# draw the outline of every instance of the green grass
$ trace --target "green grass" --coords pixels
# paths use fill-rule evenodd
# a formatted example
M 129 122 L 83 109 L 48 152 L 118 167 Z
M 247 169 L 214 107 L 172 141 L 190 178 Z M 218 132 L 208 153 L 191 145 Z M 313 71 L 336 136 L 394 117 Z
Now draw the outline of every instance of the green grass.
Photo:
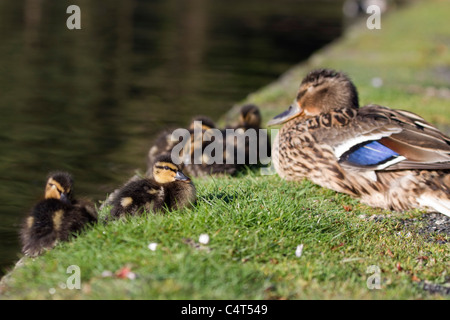
M 421 281 L 439 284 L 449 282 L 449 236 L 435 234 L 427 237 L 420 234 L 422 212 L 393 213 L 370 208 L 349 197 L 319 187 L 307 181 L 297 183 L 284 181 L 275 175 L 263 176 L 255 170 L 241 173 L 238 177 L 194 180 L 199 195 L 195 207 L 159 215 L 149 215 L 97 225 L 72 241 L 60 245 L 38 258 L 25 260 L 24 265 L 11 273 L 1 292 L 2 299 L 442 299 L 450 296 L 432 295 L 422 289 Z M 345 71 L 350 75 L 359 89 L 361 104 L 375 103 L 417 112 L 433 123 L 444 127 L 450 124 L 449 97 L 427 94 L 427 88 L 441 88 L 447 84 L 439 70 L 450 72 L 450 29 L 446 27 L 450 10 L 450 3 L 443 1 L 426 1 L 406 9 L 382 17 L 382 30 L 369 31 L 363 24 L 353 28 L 341 39 L 291 70 L 279 80 L 251 95 L 241 103 L 252 102 L 260 105 L 264 118 L 268 119 L 285 108 L 293 100 L 302 77 L 313 68 L 330 67 Z M 69 265 L 78 265 L 81 271 L 81 290 L 63 288 L 69 276 L 66 272 Z M 366 283 L 371 274 L 366 271 L 373 264 L 381 269 L 381 290 L 370 290 Z M 121 279 L 115 276 L 103 277 L 106 270 L 114 273 L 127 265 L 136 275 L 135 279 Z M 207 245 L 192 245 L 204 232 L 211 237 Z M 370 82 L 375 77 L 383 78 L 383 86 L 375 89 Z M 407 229 L 400 221 L 413 218 L 418 219 Z M 301 258 L 294 255 L 299 244 L 304 246 Z M 148 243 L 159 243 L 155 251 L 148 250 Z M 379 222 L 369 219 L 374 215 L 386 217 Z M 235 117 L 234 110 L 225 117 Z
M 244 103 L 252 102 L 260 105 L 267 119 L 286 109 L 295 97 L 302 78 L 312 69 L 325 67 L 332 68 L 346 72 L 356 84 L 359 92 L 361 105 L 376 103 L 398 109 L 406 109 L 417 113 L 439 126 L 448 126 L 450 122 L 450 92 L 448 86 L 450 75 L 450 30 L 447 26 L 450 12 L 450 1 L 422 1 L 405 9 L 382 15 L 380 30 L 370 30 L 366 28 L 364 20 L 350 29 L 341 39 L 319 51 L 305 62 L 291 69 L 277 81 L 248 96 Z M 383 85 L 378 88 L 372 87 L 371 80 L 376 77 L 383 79 Z M 235 118 L 238 110 L 236 107 L 226 118 Z M 445 90 L 445 94 L 433 92 L 432 88 Z
M 448 265 L 442 252 L 446 247 L 429 241 L 409 230 L 404 230 L 397 221 L 402 218 L 420 216 L 418 212 L 394 215 L 392 219 L 376 223 L 360 216 L 383 212 L 369 208 L 348 197 L 316 186 L 306 181 L 299 183 L 286 182 L 275 176 L 261 176 L 257 170 L 232 178 L 197 181 L 199 198 L 195 207 L 162 215 L 152 215 L 115 221 L 107 225 L 100 224 L 71 242 L 61 244 L 41 257 L 27 260 L 24 267 L 17 268 L 2 298 L 48 299 L 286 299 L 383 298 L 425 298 L 429 297 L 412 278 L 440 283 L 448 274 Z M 61 288 L 70 275 L 65 272 L 70 265 L 78 265 L 81 271 L 81 290 Z M 370 291 L 365 283 L 371 274 L 366 272 L 369 265 L 377 265 L 382 271 L 382 289 Z M 128 265 L 137 277 L 133 280 L 101 276 L 106 271 L 114 272 Z M 191 246 L 185 239 L 192 239 L 196 243 L 203 232 L 211 236 L 208 245 Z M 301 244 L 305 245 L 301 257 L 295 255 L 296 247 Z M 152 241 L 159 244 L 154 252 L 147 248 Z M 425 255 L 429 258 L 424 264 L 418 258 Z M 52 288 L 56 289 L 53 295 L 48 291 Z M 403 270 L 396 269 L 399 262 Z

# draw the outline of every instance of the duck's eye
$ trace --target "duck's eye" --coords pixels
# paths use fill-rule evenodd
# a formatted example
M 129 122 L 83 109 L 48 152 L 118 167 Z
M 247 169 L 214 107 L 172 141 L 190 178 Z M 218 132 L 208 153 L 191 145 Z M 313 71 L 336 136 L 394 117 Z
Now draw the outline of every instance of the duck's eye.
M 164 166 L 165 171 L 166 170 L 169 170 L 169 167 L 168 166 Z

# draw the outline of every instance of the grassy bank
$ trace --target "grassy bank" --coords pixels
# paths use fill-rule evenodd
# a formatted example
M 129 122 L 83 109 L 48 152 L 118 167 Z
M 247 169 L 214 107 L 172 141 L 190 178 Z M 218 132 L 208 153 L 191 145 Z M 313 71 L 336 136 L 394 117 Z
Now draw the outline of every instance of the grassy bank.
M 63 243 L 39 258 L 26 260 L 5 279 L 0 290 L 2 299 L 292 299 L 331 299 L 336 298 L 387 299 L 450 298 L 442 290 L 449 281 L 449 235 L 444 232 L 422 232 L 429 227 L 429 222 L 421 212 L 394 213 L 370 208 L 349 197 L 318 187 L 307 181 L 296 183 L 283 181 L 276 175 L 264 176 L 257 170 L 243 172 L 234 178 L 195 179 L 199 198 L 195 207 L 160 215 L 152 215 L 98 225 L 71 242 Z M 443 1 L 428 1 L 382 17 L 382 30 L 369 30 L 362 24 L 353 28 L 340 40 L 317 53 L 306 62 L 292 69 L 279 80 L 249 96 L 245 102 L 252 102 L 261 106 L 265 120 L 281 111 L 293 100 L 302 77 L 312 68 L 331 67 L 347 72 L 359 89 L 361 104 L 376 103 L 417 112 L 444 129 L 450 124 L 448 84 L 450 77 L 450 29 L 446 27 L 450 10 L 450 3 Z M 81 289 L 67 289 L 67 282 L 71 274 L 66 271 L 71 264 L 78 266 L 81 273 Z M 367 284 L 373 274 L 372 265 L 379 269 L 380 289 L 369 289 Z M 429 285 L 442 285 L 439 295 L 423 289 Z M 206 244 L 199 243 L 199 235 L 207 233 L 211 241 Z M 382 79 L 382 86 L 372 86 L 373 78 Z M 129 268 L 128 278 L 117 271 Z M 235 119 L 236 111 L 231 111 L 225 118 Z M 156 250 L 149 249 L 149 243 L 157 243 Z M 299 245 L 304 245 L 301 254 L 297 249 Z

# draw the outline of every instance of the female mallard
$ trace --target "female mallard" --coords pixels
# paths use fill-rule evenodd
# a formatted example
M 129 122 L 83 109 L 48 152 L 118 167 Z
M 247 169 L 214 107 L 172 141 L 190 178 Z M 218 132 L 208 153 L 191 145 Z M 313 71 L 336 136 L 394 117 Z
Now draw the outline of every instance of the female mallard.
M 174 164 L 169 155 L 163 155 L 156 158 L 153 168 L 153 178 L 145 178 L 129 182 L 122 187 L 116 194 L 112 202 L 111 217 L 117 218 L 127 214 L 135 215 L 140 214 L 144 211 L 159 211 L 166 207 L 170 210 L 184 207 L 193 203 L 196 199 L 196 190 L 190 179 L 184 175 L 178 166 Z
M 409 111 L 397 110 L 377 105 L 370 105 L 359 108 L 358 95 L 355 87 L 347 76 L 333 70 L 323 69 L 310 72 L 303 80 L 296 98 L 288 110 L 269 121 L 268 125 L 284 124 L 276 136 L 272 151 L 272 159 L 277 173 L 287 180 L 299 180 L 306 178 L 322 186 L 360 198 L 362 202 L 371 206 L 400 211 L 416 208 L 440 212 L 450 216 L 450 138 L 419 116 Z
M 36 256 L 42 253 L 46 249 L 53 248 L 58 241 L 67 241 L 72 236 L 83 230 L 86 225 L 97 222 L 97 215 L 92 204 L 86 201 L 78 201 L 73 198 L 73 181 L 71 175 L 65 172 L 56 172 L 50 174 L 47 180 L 45 191 L 45 199 L 36 204 L 30 214 L 26 219 L 22 227 L 20 234 L 23 246 L 22 252 L 30 256 Z

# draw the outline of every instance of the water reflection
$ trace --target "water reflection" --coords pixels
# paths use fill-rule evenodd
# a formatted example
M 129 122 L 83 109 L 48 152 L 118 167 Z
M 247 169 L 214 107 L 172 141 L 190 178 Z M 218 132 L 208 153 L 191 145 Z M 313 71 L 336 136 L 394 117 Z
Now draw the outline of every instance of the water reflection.
M 146 154 L 156 132 L 168 126 L 186 124 L 195 114 L 206 114 L 215 120 L 235 103 L 256 89 L 274 80 L 284 71 L 339 35 L 341 31 L 341 1 L 254 0 L 250 1 L 191 0 L 187 1 L 166 0 L 88 1 L 17 0 L 0 2 L 0 35 L 3 43 L 0 47 L 0 149 L 0 269 L 17 259 L 19 249 L 17 231 L 24 214 L 41 196 L 47 172 L 57 169 L 73 173 L 77 195 L 99 200 L 139 169 L 145 170 Z M 81 7 L 82 30 L 69 31 L 66 27 L 66 7 L 75 3 Z

